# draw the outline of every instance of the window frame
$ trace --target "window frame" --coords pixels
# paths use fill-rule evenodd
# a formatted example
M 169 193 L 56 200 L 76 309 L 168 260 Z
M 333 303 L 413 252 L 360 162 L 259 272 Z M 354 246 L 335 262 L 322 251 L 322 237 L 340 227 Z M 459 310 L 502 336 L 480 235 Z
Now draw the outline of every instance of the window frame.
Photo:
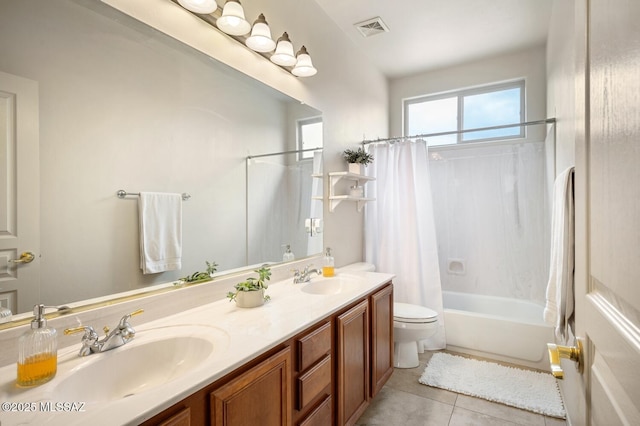
M 520 123 L 526 122 L 526 89 L 525 78 L 511 81 L 480 86 L 440 93 L 409 98 L 403 100 L 403 136 L 418 136 L 416 135 L 408 135 L 409 121 L 409 106 L 414 104 L 451 98 L 457 98 L 457 124 L 456 129 L 451 131 L 456 131 L 456 144 L 432 145 L 428 146 L 452 146 L 482 142 L 502 141 L 512 139 L 522 139 L 526 138 L 526 126 L 519 126 L 520 130 L 518 134 L 513 135 L 483 138 L 468 140 L 463 139 L 465 133 L 460 132 L 464 129 L 464 101 L 465 97 L 514 89 L 520 89 Z M 515 123 L 504 123 L 507 124 L 517 124 Z
M 312 160 L 314 156 L 308 157 L 304 157 L 305 152 L 301 151 L 307 148 L 302 147 L 304 142 L 302 139 L 302 127 L 306 125 L 310 125 L 319 123 L 323 123 L 323 117 L 321 116 L 312 117 L 296 120 L 296 144 L 298 152 L 298 161 L 305 161 Z M 315 148 L 319 150 L 324 148 L 324 124 L 322 127 L 323 137 L 322 146 Z M 314 149 L 313 147 L 308 149 Z

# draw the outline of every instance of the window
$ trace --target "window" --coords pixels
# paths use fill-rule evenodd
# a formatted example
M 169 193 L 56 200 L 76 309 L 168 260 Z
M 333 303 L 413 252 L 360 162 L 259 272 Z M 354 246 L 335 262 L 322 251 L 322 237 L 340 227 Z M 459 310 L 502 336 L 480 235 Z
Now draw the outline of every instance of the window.
M 513 124 L 524 122 L 524 81 L 515 82 L 465 90 L 445 94 L 415 98 L 404 101 L 404 114 L 405 120 L 404 131 L 405 135 L 417 135 L 438 133 Z M 525 135 L 523 126 L 429 137 L 427 141 L 429 146 L 454 144 L 516 138 L 523 138 Z
M 318 148 L 323 148 L 323 129 L 322 116 L 308 119 L 299 120 L 297 125 L 298 129 L 297 133 L 298 143 L 298 150 L 304 150 Z M 314 151 L 306 151 L 299 154 L 299 160 L 308 159 L 313 158 Z

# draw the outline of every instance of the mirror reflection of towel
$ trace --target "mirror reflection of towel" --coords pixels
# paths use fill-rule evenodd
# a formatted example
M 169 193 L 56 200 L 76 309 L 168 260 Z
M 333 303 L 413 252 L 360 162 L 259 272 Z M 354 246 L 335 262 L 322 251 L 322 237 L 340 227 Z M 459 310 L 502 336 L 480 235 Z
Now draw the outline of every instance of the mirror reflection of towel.
M 139 211 L 140 246 L 140 266 L 144 274 L 148 274 L 181 269 L 182 239 L 182 198 L 180 194 L 164 193 L 141 192 L 138 205 Z

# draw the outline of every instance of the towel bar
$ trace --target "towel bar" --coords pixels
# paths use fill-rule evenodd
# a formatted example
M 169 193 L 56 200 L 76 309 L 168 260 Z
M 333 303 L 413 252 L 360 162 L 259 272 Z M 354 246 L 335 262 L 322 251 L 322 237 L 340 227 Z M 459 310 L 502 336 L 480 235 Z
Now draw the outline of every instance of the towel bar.
M 116 194 L 118 198 L 123 199 L 127 196 L 132 195 L 140 196 L 140 193 L 137 193 L 127 192 L 123 190 L 118 190 Z M 182 193 L 181 196 L 182 196 L 182 200 L 185 201 L 189 200 L 192 197 L 187 193 Z

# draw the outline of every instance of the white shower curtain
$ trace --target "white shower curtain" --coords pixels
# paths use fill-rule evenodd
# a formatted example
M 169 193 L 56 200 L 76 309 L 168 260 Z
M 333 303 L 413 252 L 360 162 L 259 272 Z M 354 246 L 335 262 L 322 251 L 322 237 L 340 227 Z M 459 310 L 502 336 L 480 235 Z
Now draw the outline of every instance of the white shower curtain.
M 427 151 L 426 141 L 422 140 L 413 141 L 404 140 L 393 143 L 377 144 L 369 145 L 368 149 L 375 159 L 367 168 L 367 174 L 377 179 L 367 184 L 368 196 L 377 200 L 367 204 L 365 212 L 365 261 L 375 264 L 378 271 L 396 274 L 394 281 L 394 301 L 427 306 L 438 313 L 439 327 L 437 334 L 424 342 L 425 349 L 443 349 L 446 345 L 441 285 Z

